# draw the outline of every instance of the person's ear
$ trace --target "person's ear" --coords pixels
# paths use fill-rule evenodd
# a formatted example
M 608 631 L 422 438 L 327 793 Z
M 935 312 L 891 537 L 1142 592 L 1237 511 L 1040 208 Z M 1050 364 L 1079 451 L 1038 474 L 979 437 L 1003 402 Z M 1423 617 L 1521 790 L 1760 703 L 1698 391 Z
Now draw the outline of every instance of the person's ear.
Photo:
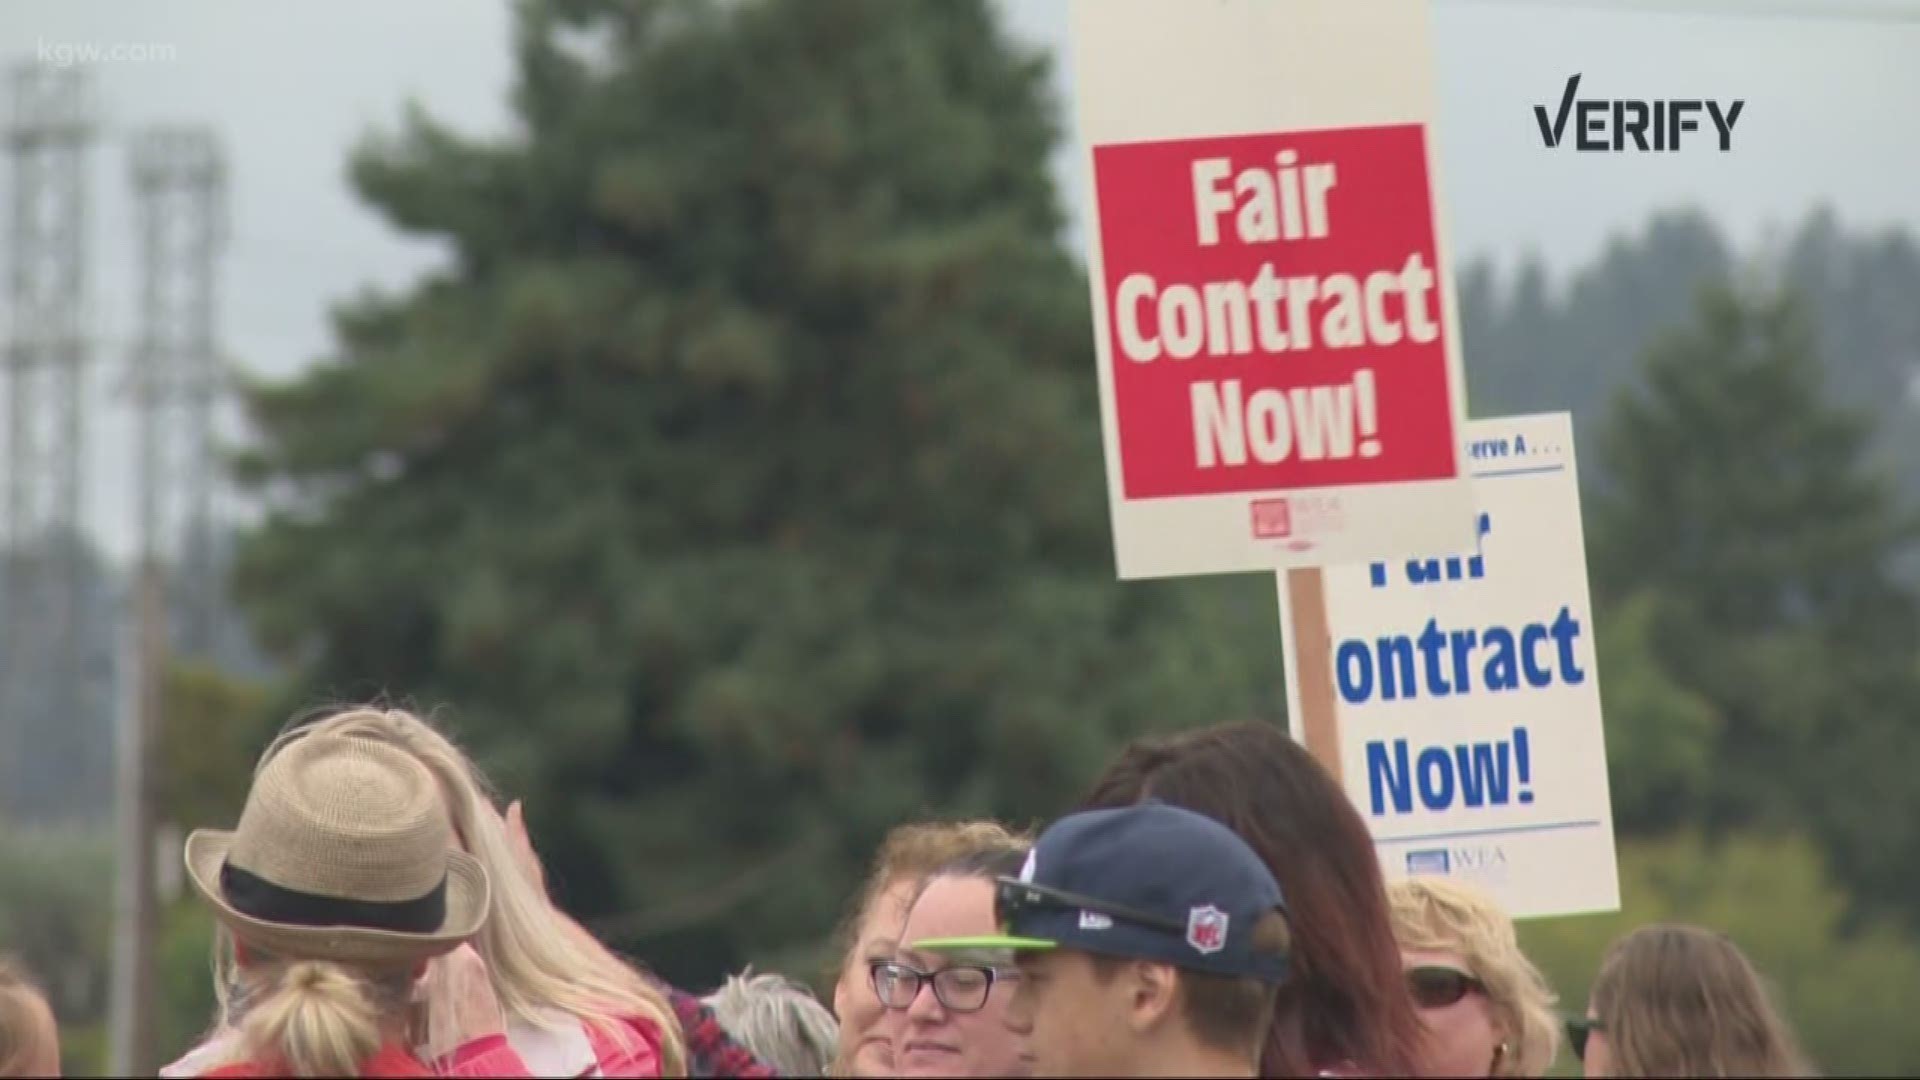
M 1136 960 L 1128 965 L 1124 977 L 1127 985 L 1130 1026 L 1137 1032 L 1145 1032 L 1160 1026 L 1176 1013 L 1180 991 L 1178 973 L 1172 965 Z

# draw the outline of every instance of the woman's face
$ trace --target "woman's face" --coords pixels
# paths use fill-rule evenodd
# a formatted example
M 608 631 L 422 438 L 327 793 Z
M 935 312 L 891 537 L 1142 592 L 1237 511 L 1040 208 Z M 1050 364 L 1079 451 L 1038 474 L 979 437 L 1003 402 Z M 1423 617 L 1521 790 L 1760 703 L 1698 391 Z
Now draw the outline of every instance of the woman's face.
M 981 877 L 941 876 L 931 880 L 913 903 L 902 930 L 895 984 L 901 993 L 881 1026 L 891 1034 L 895 1069 L 901 1077 L 1017 1077 L 1031 1075 L 1030 1023 L 1015 1020 L 1008 1008 L 1019 975 L 1007 958 L 953 956 L 916 951 L 910 946 L 921 939 L 986 936 L 996 931 L 993 882 Z
M 880 1077 L 894 1075 L 894 1049 L 890 1035 L 882 1023 L 886 1011 L 874 993 L 869 973 L 873 962 L 893 959 L 899 943 L 899 934 L 918 882 L 905 877 L 889 883 L 862 914 L 853 947 L 845 961 L 834 991 L 834 1010 L 839 1021 L 840 1056 L 849 1074 L 856 1077 Z
M 1462 956 L 1449 951 L 1402 950 L 1403 968 L 1426 1032 L 1422 1053 L 1423 1073 L 1436 1076 L 1481 1077 L 1490 1075 L 1498 1049 L 1506 1038 L 1491 1001 Z

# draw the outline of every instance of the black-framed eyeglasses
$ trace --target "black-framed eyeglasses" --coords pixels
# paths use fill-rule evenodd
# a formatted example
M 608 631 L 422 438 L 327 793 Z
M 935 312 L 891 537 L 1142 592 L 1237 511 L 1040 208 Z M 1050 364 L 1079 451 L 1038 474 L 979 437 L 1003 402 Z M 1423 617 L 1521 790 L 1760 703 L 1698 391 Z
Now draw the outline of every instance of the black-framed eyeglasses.
M 996 891 L 996 919 L 1004 926 L 1011 927 L 1021 912 L 1036 909 L 1085 911 L 1182 936 L 1187 932 L 1187 925 L 1176 920 L 1111 902 L 1008 878 L 998 879 Z
M 1600 1019 L 1589 1017 L 1573 1017 L 1566 1020 L 1566 1029 L 1572 1051 L 1577 1060 L 1584 1060 L 1589 1035 L 1593 1032 L 1603 1032 L 1607 1029 Z
M 1485 992 L 1485 986 L 1478 978 L 1455 968 L 1439 965 L 1423 965 L 1406 969 L 1405 976 L 1409 991 L 1417 1006 L 1424 1009 L 1438 1009 L 1453 1005 L 1472 992 Z
M 958 1013 L 970 1013 L 984 1008 L 996 982 L 1018 979 L 1017 973 L 982 964 L 956 964 L 934 971 L 924 971 L 899 961 L 875 960 L 870 962 L 870 980 L 877 998 L 886 1009 L 903 1010 L 911 1007 L 925 984 L 931 983 L 936 998 L 943 1007 Z

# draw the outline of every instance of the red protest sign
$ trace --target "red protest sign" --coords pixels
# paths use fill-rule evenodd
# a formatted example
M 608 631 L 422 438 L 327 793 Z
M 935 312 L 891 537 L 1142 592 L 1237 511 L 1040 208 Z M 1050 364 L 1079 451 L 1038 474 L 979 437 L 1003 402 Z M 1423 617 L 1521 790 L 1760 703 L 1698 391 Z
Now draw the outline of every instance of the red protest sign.
M 1093 153 L 1124 494 L 1132 500 L 1453 478 L 1456 435 L 1423 126 L 1403 125 L 1108 145 Z
M 1090 179 L 1087 254 L 1116 568 L 1122 579 L 1311 567 L 1469 548 L 1473 542 L 1473 492 L 1458 452 L 1465 391 L 1431 124 L 1436 108 L 1426 6 L 1321 0 L 1073 0 L 1074 100 Z

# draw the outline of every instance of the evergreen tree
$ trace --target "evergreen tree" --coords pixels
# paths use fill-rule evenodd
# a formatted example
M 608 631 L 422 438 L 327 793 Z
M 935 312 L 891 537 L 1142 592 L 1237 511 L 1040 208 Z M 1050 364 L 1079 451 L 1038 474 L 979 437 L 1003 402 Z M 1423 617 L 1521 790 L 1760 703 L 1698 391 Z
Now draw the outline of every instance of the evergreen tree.
M 1693 732 L 1710 731 L 1710 767 L 1702 783 L 1638 813 L 1673 820 L 1684 814 L 1717 829 L 1757 823 L 1810 828 L 1859 895 L 1920 911 L 1912 902 L 1920 807 L 1895 748 L 1910 744 L 1920 636 L 1915 598 L 1899 583 L 1892 567 L 1914 536 L 1886 481 L 1866 465 L 1871 429 L 1860 417 L 1825 403 L 1810 329 L 1798 306 L 1787 298 L 1747 299 L 1720 288 L 1703 293 L 1696 323 L 1657 342 L 1644 363 L 1645 390 L 1618 400 L 1600 445 L 1613 488 L 1592 500 L 1593 565 L 1599 594 L 1610 599 L 1641 596 L 1634 608 L 1644 625 L 1643 651 L 1671 686 L 1706 704 L 1711 724 L 1694 711 Z M 1610 724 L 1628 745 L 1655 737 L 1632 729 L 1669 711 L 1609 711 Z
M 536 0 L 521 7 L 516 105 L 523 132 L 504 144 L 473 143 L 421 116 L 356 155 L 357 188 L 401 228 L 448 244 L 452 266 L 404 295 L 361 298 L 338 315 L 339 354 L 288 385 L 255 387 L 250 400 L 263 438 L 246 471 L 286 499 L 242 551 L 240 581 L 266 643 L 306 662 L 298 696 L 360 698 L 387 691 L 446 713 L 516 793 L 570 907 L 671 974 L 698 982 L 742 961 L 818 945 L 883 829 L 925 812 L 1032 818 L 1057 812 L 1127 734 L 1216 720 L 1278 697 L 1271 585 L 1118 584 L 1113 578 L 1084 282 L 1058 239 L 1063 217 L 1046 166 L 1058 132 L 1043 62 L 1010 44 L 984 0 L 769 0 L 660 3 Z

